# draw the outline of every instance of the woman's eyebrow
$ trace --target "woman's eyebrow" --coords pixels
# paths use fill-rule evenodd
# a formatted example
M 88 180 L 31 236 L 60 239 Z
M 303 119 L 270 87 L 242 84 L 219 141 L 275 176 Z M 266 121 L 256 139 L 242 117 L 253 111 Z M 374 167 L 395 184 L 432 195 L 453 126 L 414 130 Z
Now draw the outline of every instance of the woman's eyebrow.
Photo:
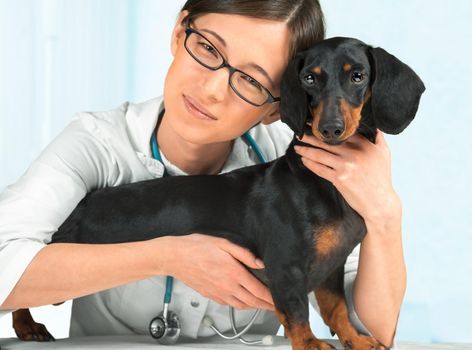
M 266 77 L 271 85 L 271 87 L 275 87 L 275 84 L 267 72 L 260 66 L 255 63 L 252 62 L 247 65 L 255 69 L 260 72 L 260 73 Z
M 274 88 L 275 84 L 268 73 L 260 66 L 257 64 L 252 62 L 247 65 L 257 70 L 258 71 L 267 78 L 269 82 Z M 213 31 L 208 29 L 200 29 L 200 31 L 209 33 L 210 34 L 216 38 L 225 48 L 227 47 L 227 43 L 226 42 L 220 35 Z
M 226 42 L 220 35 L 213 31 L 208 29 L 198 29 L 201 31 L 209 33 L 213 35 L 226 49 L 227 45 Z

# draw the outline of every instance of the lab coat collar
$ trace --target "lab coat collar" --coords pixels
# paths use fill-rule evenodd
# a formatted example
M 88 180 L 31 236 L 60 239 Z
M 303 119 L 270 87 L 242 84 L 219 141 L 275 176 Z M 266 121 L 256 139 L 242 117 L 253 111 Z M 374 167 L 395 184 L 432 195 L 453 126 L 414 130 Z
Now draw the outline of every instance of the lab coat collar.
M 150 144 L 150 140 L 156 124 L 159 114 L 164 108 L 162 96 L 139 104 L 129 104 L 126 114 L 126 121 L 128 125 L 128 130 L 129 136 L 138 157 L 148 169 L 155 177 L 162 177 L 164 172 L 164 168 L 160 162 L 153 159 Z M 249 166 L 258 163 L 257 157 L 254 156 L 244 141 L 239 137 L 234 142 L 232 151 L 223 167 L 221 173 L 225 173 L 241 167 Z M 170 175 L 188 175 L 166 159 L 165 154 L 161 153 L 166 169 Z

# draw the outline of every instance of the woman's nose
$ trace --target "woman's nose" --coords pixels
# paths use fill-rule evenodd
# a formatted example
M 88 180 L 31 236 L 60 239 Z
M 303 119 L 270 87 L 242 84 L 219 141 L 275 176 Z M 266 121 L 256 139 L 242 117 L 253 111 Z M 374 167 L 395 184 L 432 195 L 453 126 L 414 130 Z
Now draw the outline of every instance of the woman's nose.
M 225 94 L 229 93 L 230 86 L 229 85 L 229 72 L 227 68 L 222 68 L 215 71 L 209 71 L 204 73 L 203 88 L 209 98 L 215 101 L 219 101 L 224 100 Z

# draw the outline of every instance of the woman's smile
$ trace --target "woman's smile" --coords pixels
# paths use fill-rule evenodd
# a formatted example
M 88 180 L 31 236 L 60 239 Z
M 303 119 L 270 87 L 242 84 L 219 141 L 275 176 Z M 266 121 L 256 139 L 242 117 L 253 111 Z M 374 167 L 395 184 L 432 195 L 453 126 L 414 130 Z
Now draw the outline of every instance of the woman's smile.
M 209 112 L 200 104 L 194 99 L 188 96 L 184 95 L 183 94 L 183 98 L 184 104 L 188 112 L 193 116 L 199 119 L 211 121 L 217 120 L 217 118 L 215 117 Z

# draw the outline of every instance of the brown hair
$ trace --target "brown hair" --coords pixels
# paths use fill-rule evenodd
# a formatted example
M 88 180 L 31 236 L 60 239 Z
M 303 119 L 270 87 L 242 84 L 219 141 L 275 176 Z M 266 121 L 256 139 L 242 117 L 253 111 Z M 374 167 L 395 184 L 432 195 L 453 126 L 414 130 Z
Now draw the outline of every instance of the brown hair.
M 318 0 L 187 0 L 181 11 L 187 10 L 190 14 L 183 20 L 189 24 L 198 17 L 209 13 L 232 14 L 255 18 L 286 22 L 288 29 L 292 36 L 291 45 L 289 49 L 290 60 L 299 52 L 307 49 L 319 41 L 323 40 L 325 36 L 325 30 L 324 17 Z

